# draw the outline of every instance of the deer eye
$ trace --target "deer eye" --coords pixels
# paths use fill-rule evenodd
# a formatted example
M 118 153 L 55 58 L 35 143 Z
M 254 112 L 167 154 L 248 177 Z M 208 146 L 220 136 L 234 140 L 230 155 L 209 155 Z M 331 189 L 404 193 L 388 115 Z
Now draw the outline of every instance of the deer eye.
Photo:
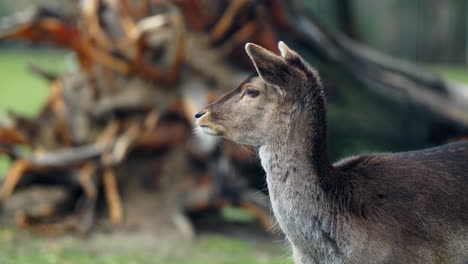
M 247 88 L 245 92 L 249 97 L 254 98 L 259 95 L 260 92 L 257 90 L 251 88 Z

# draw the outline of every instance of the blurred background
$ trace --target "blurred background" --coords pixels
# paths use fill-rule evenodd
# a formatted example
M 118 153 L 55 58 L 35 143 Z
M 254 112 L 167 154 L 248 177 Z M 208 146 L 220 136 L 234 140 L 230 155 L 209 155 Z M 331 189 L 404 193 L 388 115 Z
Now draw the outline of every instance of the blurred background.
M 397 152 L 433 146 L 465 138 L 468 134 L 468 2 L 461 0 L 332 0 L 89 0 L 73 1 L 18 0 L 0 2 L 0 245 L 0 263 L 291 263 L 289 250 L 271 214 L 264 174 L 254 148 L 193 133 L 193 114 L 253 73 L 253 68 L 243 49 L 246 42 L 254 42 L 278 53 L 277 42 L 281 39 L 306 58 L 320 73 L 327 90 L 328 108 L 329 155 L 332 161 L 351 155 L 375 152 Z

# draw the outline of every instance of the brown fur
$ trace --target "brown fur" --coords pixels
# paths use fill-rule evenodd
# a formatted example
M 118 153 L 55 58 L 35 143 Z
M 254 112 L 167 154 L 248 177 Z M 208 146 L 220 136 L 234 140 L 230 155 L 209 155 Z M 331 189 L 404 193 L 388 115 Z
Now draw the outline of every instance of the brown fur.
M 256 68 L 258 75 L 251 76 L 237 88 L 207 107 L 198 115 L 197 123 L 206 133 L 229 138 L 239 143 L 249 144 L 258 147 L 262 164 L 267 174 L 267 180 L 273 210 L 280 226 L 292 244 L 295 263 L 468 263 L 468 142 L 458 142 L 431 149 L 403 153 L 362 155 L 331 164 L 327 156 L 326 137 L 326 109 L 324 92 L 317 72 L 296 53 L 288 48 L 284 43 L 280 43 L 281 57 L 255 45 L 247 44 L 246 49 Z M 256 96 L 247 95 L 249 89 L 259 92 Z

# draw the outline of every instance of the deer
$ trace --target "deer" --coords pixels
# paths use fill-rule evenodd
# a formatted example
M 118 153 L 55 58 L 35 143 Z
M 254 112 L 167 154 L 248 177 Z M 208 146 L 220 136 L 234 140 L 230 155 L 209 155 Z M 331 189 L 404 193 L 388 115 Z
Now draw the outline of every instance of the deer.
M 330 162 L 327 151 L 326 96 L 320 77 L 316 69 L 311 66 L 296 52 L 280 41 L 278 45 L 280 56 L 252 43 L 247 43 L 245 49 L 257 72 L 250 76 L 237 87 L 195 114 L 196 126 L 205 134 L 226 138 L 240 144 L 252 145 L 257 148 L 262 166 L 265 172 L 272 209 L 279 226 L 291 245 L 294 262 L 298 264 L 325 263 L 353 264 L 406 263 L 416 264 L 443 263 L 468 264 L 468 141 L 462 141 L 422 150 L 409 152 L 366 154 L 346 158 L 334 163 Z

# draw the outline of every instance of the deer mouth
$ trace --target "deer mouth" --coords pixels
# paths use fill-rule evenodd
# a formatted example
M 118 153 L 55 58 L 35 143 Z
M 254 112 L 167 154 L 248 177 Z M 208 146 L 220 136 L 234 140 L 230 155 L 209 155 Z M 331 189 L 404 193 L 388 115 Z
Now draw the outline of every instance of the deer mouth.
M 217 124 L 214 124 L 207 119 L 206 115 L 199 118 L 195 121 L 197 122 L 195 122 L 198 127 L 198 130 L 204 133 L 205 134 L 213 136 L 220 136 L 222 135 L 222 131 L 221 127 Z
M 212 128 L 206 125 L 199 125 L 200 130 L 204 133 L 209 135 L 216 136 L 220 136 L 221 133 L 220 133 Z

